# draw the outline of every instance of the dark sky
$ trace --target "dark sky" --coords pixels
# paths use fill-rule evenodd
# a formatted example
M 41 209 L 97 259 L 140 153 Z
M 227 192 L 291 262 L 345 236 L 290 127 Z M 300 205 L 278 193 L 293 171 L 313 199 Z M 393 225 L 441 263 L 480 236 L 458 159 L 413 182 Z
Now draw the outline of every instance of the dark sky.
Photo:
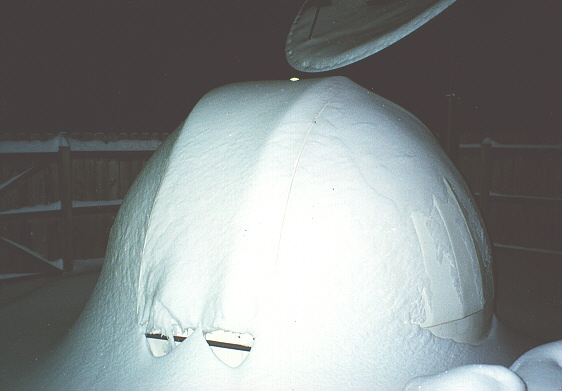
M 519 0 L 459 0 L 445 12 L 411 35 L 379 53 L 356 64 L 329 73 L 306 75 L 292 70 L 285 61 L 284 50 L 287 31 L 303 0 L 145 1 L 13 1 L 1 2 L 0 14 L 1 78 L 0 133 L 60 132 L 164 132 L 173 130 L 187 115 L 200 97 L 213 88 L 236 81 L 343 75 L 410 110 L 437 133 L 446 124 L 447 94 L 452 68 L 455 93 L 461 97 L 455 113 L 456 125 L 461 132 L 559 132 L 561 120 L 561 32 L 562 2 L 558 0 L 523 1 Z

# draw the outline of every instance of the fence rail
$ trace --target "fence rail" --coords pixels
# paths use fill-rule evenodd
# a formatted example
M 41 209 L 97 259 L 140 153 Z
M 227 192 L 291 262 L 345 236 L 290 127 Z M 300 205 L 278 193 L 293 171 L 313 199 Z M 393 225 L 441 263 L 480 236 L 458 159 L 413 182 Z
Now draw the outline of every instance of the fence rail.
M 550 179 L 558 182 L 558 191 L 555 190 L 553 196 L 513 194 L 508 194 L 492 190 L 494 183 L 492 176 L 494 171 L 494 155 L 500 153 L 518 154 L 533 153 L 549 153 L 551 158 L 555 157 L 562 163 L 562 145 L 519 145 L 515 144 L 507 145 L 497 143 L 486 137 L 481 144 L 475 144 L 461 145 L 461 151 L 480 149 L 479 186 L 472 186 L 480 190 L 474 192 L 485 220 L 490 222 L 492 209 L 496 206 L 515 205 L 523 207 L 539 207 L 562 211 L 562 182 L 559 177 Z M 508 249 L 520 252 L 529 252 L 539 254 L 548 254 L 562 257 L 562 251 L 494 242 L 494 248 Z M 559 224 L 556 228 L 558 233 L 562 238 L 562 220 L 559 220 Z M 562 170 L 562 164 L 558 168 L 558 176 Z M 523 177 L 525 173 L 520 173 Z
M 519 195 L 514 195 L 498 193 L 490 191 L 488 194 L 489 202 L 494 203 L 507 203 L 530 204 L 539 204 L 541 205 L 558 207 L 562 206 L 562 198 L 550 197 L 535 196 Z M 474 192 L 475 197 L 480 198 L 480 192 Z

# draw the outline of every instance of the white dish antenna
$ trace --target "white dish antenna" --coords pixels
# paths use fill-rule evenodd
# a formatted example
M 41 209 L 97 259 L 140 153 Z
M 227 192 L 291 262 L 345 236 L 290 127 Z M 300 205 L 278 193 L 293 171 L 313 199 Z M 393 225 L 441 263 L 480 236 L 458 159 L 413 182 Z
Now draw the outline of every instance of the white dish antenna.
M 299 12 L 292 25 L 286 42 L 286 57 L 291 67 L 304 72 L 319 72 L 332 70 L 351 64 L 367 57 L 383 49 L 409 34 L 440 13 L 456 0 L 307 0 Z

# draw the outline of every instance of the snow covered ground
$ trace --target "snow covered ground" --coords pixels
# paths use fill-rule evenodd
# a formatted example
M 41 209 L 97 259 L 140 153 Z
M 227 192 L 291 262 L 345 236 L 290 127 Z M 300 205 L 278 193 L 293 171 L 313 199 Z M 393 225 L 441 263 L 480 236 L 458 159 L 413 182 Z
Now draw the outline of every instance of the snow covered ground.
M 0 280 L 0 321 L 3 331 L 0 335 L 0 344 L 3 353 L 0 357 L 0 380 L 6 376 L 27 367 L 44 354 L 52 349 L 67 333 L 69 329 L 80 314 L 97 282 L 101 266 L 99 259 L 92 262 L 76 262 L 77 270 L 69 275 L 53 277 L 20 278 L 8 280 Z M 500 304 L 504 312 L 510 312 L 506 322 L 507 327 L 530 330 L 537 337 L 544 338 L 545 331 L 551 338 L 556 336 L 557 330 L 559 338 L 562 338 L 562 313 L 537 302 L 536 298 L 528 295 L 520 295 L 510 302 L 509 297 L 500 297 Z M 431 388 L 409 388 L 438 390 L 441 382 L 447 387 L 447 377 L 432 379 Z M 467 375 L 460 370 L 454 372 L 448 376 Z M 521 287 L 509 286 L 510 292 L 517 292 Z M 494 375 L 492 370 L 483 369 L 479 371 Z M 501 375 L 501 369 L 495 369 L 495 375 Z
M 63 338 L 82 311 L 97 281 L 101 267 L 100 259 L 91 261 L 76 262 L 76 271 L 67 275 L 52 277 L 23 277 L 0 280 L 0 322 L 2 329 L 0 336 L 0 344 L 2 351 L 0 358 L 0 380 L 24 368 L 28 367 L 43 354 L 45 354 Z

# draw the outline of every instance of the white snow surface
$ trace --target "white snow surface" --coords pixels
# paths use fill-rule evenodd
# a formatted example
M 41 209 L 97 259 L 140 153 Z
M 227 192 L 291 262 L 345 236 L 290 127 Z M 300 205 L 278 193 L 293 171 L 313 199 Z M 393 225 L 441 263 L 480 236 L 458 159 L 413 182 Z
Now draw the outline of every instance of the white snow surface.
M 299 71 L 308 72 L 321 72 L 336 69 L 356 62 L 378 52 L 414 31 L 430 20 L 452 4 L 456 0 L 418 0 L 414 1 L 404 0 L 377 1 L 353 0 L 333 0 L 327 4 L 311 5 L 316 2 L 307 1 L 299 12 L 290 30 L 286 44 L 286 56 L 290 65 Z
M 533 349 L 522 356 L 509 368 L 524 379 L 529 391 L 541 391 L 562 390 L 562 341 L 557 341 L 546 344 Z
M 404 390 L 407 391 L 439 391 L 462 390 L 495 391 L 527 391 L 525 384 L 521 378 L 505 367 L 497 365 L 474 365 L 461 366 L 436 375 L 416 378 L 409 382 Z
M 504 391 L 553 391 L 562 389 L 562 341 L 557 341 L 534 348 L 519 358 L 509 369 L 496 365 L 470 365 L 458 367 L 440 374 L 416 378 L 410 381 L 405 388 L 405 391 L 423 390 L 440 391 L 455 390 Z
M 79 320 L 56 350 L 37 360 L 37 365 L 8 380 L 6 384 L 22 389 L 402 389 L 412 378 L 434 375 L 466 364 L 509 366 L 533 345 L 507 331 L 492 315 L 493 287 L 489 244 L 475 204 L 463 180 L 424 125 L 405 110 L 341 77 L 295 82 L 252 82 L 226 86 L 210 92 L 197 104 L 182 128 L 170 135 L 145 166 L 125 198 L 112 229 L 105 262 L 97 285 Z M 255 341 L 241 366 L 232 369 L 216 358 L 205 339 L 205 334 L 217 330 L 252 335 Z M 181 334 L 194 329 L 184 341 L 163 357 L 153 357 L 144 333 Z M 484 373 L 504 373 L 493 366 Z

